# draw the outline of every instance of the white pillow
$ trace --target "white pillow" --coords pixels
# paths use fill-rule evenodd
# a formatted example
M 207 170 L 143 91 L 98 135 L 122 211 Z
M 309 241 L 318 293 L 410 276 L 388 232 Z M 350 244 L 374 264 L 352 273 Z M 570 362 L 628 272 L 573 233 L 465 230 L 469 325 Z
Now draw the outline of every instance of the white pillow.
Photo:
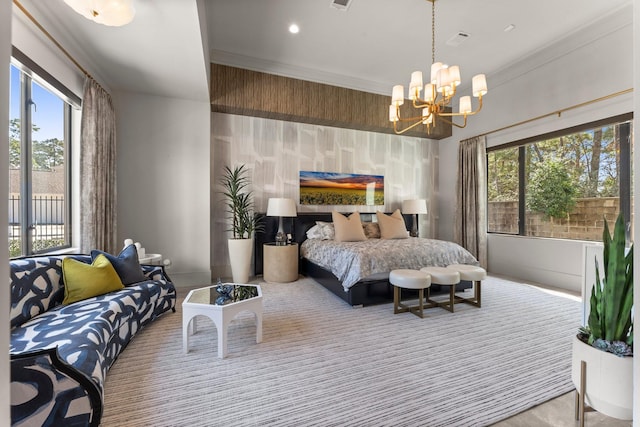
M 380 228 L 381 239 L 404 239 L 409 237 L 406 229 L 406 225 L 399 208 L 390 215 L 387 215 L 381 212 L 376 212 L 378 223 Z
M 326 240 L 333 240 L 335 237 L 335 231 L 334 224 L 330 222 L 318 221 L 316 221 L 316 224 L 320 229 L 322 235 L 321 239 Z
M 359 213 L 356 212 L 347 217 L 336 211 L 332 211 L 332 217 L 335 230 L 335 240 L 339 242 L 359 241 L 363 241 L 367 240 L 361 222 Z
M 323 238 L 322 229 L 317 225 L 315 225 L 309 229 L 306 233 L 307 238 L 310 239 L 321 239 Z

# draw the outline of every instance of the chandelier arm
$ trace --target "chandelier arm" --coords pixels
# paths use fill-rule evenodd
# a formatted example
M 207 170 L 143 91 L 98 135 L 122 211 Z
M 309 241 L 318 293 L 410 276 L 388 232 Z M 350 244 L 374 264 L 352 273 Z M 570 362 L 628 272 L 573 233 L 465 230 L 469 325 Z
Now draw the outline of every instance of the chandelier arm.
M 421 124 L 422 124 L 423 118 L 421 117 L 420 116 L 419 120 L 406 128 L 401 130 L 398 130 L 397 125 L 398 121 L 408 121 L 412 119 L 400 119 L 396 121 L 394 121 L 394 132 L 397 134 L 402 134 L 412 129 Z M 417 118 L 412 118 L 415 119 Z
M 474 115 L 480 112 L 482 108 L 482 98 L 483 97 L 479 96 L 479 103 L 478 108 L 477 110 L 466 113 L 452 113 L 454 112 L 448 113 L 440 113 L 437 115 L 442 116 L 452 117 L 461 116 L 467 116 Z
M 460 125 L 456 123 L 452 120 L 447 119 L 441 115 L 436 118 L 439 119 L 446 123 L 447 123 L 454 126 L 458 128 L 465 128 L 467 124 L 467 116 L 464 116 L 464 121 L 462 125 Z

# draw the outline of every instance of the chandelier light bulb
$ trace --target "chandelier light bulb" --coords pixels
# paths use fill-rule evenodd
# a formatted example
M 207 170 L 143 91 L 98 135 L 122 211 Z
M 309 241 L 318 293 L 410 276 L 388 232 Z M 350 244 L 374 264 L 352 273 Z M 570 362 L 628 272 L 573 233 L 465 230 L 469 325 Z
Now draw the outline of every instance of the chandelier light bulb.
M 464 96 L 460 98 L 459 103 L 459 113 L 462 114 L 468 114 L 472 112 L 471 103 L 471 97 L 469 96 Z
M 472 78 L 472 92 L 474 97 L 484 96 L 487 92 L 487 87 L 486 78 L 484 74 L 478 74 Z
M 399 106 L 404 104 L 404 90 L 402 85 L 396 85 L 393 87 L 392 96 L 392 105 Z
M 390 105 L 389 108 L 389 120 L 390 122 L 394 122 L 398 120 L 399 116 L 398 118 L 397 110 L 396 106 L 392 105 Z
M 443 66 L 444 65 L 440 62 L 436 62 L 431 65 L 431 83 L 435 85 L 436 83 L 437 85 L 437 77 L 438 73 Z

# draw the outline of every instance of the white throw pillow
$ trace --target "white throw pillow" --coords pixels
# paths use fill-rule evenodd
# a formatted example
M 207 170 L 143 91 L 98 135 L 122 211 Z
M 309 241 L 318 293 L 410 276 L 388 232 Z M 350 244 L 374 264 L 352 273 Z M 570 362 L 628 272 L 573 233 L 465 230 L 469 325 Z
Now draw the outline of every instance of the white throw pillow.
M 405 223 L 399 208 L 390 215 L 387 215 L 382 212 L 376 212 L 378 222 L 380 229 L 381 239 L 404 239 L 409 237 L 407 231 Z
M 347 217 L 336 211 L 332 211 L 332 216 L 335 232 L 335 240 L 339 242 L 359 241 L 363 241 L 367 240 L 362 225 L 359 213 L 356 212 Z
M 317 225 L 315 225 L 309 229 L 306 233 L 307 238 L 310 239 L 321 239 L 323 238 L 322 229 Z
M 330 222 L 318 221 L 316 221 L 316 225 L 320 228 L 320 231 L 322 235 L 321 239 L 326 240 L 333 240 L 335 237 L 335 233 L 334 224 Z

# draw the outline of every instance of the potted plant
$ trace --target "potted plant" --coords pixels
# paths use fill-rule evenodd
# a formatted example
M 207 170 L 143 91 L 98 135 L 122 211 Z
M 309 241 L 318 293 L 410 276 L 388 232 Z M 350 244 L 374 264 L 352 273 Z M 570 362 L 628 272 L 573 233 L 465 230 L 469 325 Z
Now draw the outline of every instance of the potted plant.
M 633 330 L 632 310 L 633 306 L 633 244 L 627 251 L 626 244 L 624 219 L 620 213 L 615 225 L 612 239 L 606 220 L 603 233 L 603 279 L 596 259 L 596 281 L 590 298 L 590 312 L 586 326 L 581 328 L 573 343 L 572 379 L 578 393 L 582 389 L 580 417 L 584 420 L 584 401 L 597 411 L 612 417 L 627 420 L 632 420 L 633 392 L 633 360 L 632 356 Z M 586 365 L 583 373 L 582 362 Z
M 254 215 L 253 209 L 252 192 L 248 188 L 251 182 L 244 164 L 231 169 L 227 165 L 220 182 L 224 188 L 223 194 L 225 198 L 226 212 L 230 220 L 231 227 L 226 230 L 231 232 L 232 236 L 228 241 L 229 255 L 234 283 L 248 283 L 253 248 L 253 233 L 262 230 L 261 218 Z

